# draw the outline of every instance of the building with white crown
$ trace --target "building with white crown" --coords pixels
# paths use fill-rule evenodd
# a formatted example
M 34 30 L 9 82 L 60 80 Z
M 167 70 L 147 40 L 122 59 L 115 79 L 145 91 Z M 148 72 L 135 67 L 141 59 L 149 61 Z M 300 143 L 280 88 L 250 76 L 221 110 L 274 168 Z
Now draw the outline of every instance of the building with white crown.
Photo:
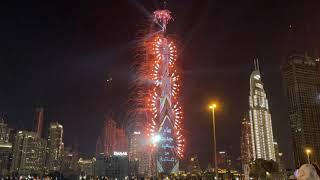
M 250 82 L 249 110 L 249 115 L 251 126 L 252 150 L 253 159 L 276 160 L 275 155 L 273 135 L 271 116 L 268 104 L 268 101 L 261 78 L 258 62 L 259 61 L 255 61 L 255 70 L 251 73 Z

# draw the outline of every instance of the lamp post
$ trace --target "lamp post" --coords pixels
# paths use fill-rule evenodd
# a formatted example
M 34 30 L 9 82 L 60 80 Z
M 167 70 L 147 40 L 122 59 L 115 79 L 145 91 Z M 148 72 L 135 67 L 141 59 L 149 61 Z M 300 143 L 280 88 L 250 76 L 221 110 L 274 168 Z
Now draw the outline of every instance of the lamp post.
M 217 159 L 216 141 L 215 123 L 215 109 L 217 106 L 214 102 L 213 104 L 208 107 L 212 110 L 212 114 L 213 128 L 213 137 L 214 153 L 214 163 L 215 175 L 215 179 L 216 179 L 218 174 Z
M 308 163 L 308 164 L 312 163 L 310 161 L 310 155 L 312 151 L 310 150 L 312 149 L 306 149 L 305 151 L 307 155 Z

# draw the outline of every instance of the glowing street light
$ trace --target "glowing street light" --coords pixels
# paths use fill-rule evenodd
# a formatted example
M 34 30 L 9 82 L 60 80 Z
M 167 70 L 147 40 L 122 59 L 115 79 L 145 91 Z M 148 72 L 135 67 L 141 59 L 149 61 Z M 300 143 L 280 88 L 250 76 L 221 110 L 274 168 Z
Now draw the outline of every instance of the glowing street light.
M 215 174 L 215 178 L 216 178 L 218 173 L 217 160 L 217 156 L 216 143 L 216 139 L 215 124 L 215 109 L 217 108 L 217 104 L 214 103 L 212 104 L 208 107 L 212 110 L 212 114 L 213 128 L 213 133 L 214 149 L 214 162 Z
M 217 106 L 215 103 L 211 105 L 210 104 L 209 109 L 215 109 Z
M 310 154 L 312 153 L 311 149 L 307 148 L 305 151 L 307 155 L 308 163 L 310 164 L 311 163 L 310 160 Z

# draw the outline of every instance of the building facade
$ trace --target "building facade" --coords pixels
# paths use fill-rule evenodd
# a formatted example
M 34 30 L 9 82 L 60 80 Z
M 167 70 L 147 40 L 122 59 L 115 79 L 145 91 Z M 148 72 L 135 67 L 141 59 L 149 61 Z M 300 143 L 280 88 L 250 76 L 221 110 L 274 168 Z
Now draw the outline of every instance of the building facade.
M 289 119 L 293 143 L 295 165 L 298 166 L 307 162 L 306 148 L 311 150 L 310 158 L 312 162 L 320 163 L 320 72 L 319 59 L 312 58 L 305 54 L 291 54 L 284 63 L 281 68 L 282 69 L 283 81 L 287 98 Z
M 231 161 L 229 155 L 227 151 L 218 151 L 217 156 L 217 163 L 219 168 L 229 170 L 231 169 Z
M 81 175 L 84 176 L 94 176 L 95 165 L 96 159 L 94 158 L 90 159 L 86 159 L 80 158 L 78 162 L 80 169 Z
M 148 170 L 149 156 L 147 149 L 148 149 L 148 146 L 146 138 L 140 131 L 134 131 L 131 135 L 129 139 L 130 139 L 129 148 L 129 160 L 130 162 L 134 162 L 137 161 L 138 165 L 138 174 L 142 176 L 145 175 L 147 175 Z
M 61 162 L 59 171 L 63 174 L 65 178 L 70 177 L 71 177 L 74 175 L 79 175 L 80 173 L 80 169 L 78 161 L 79 161 L 78 153 L 76 151 L 69 147 L 65 147 L 67 148 L 64 148 L 61 158 Z
M 112 178 L 125 179 L 129 174 L 129 160 L 127 155 L 125 154 L 119 154 L 115 153 L 114 155 L 107 156 L 106 159 L 106 175 L 108 178 Z
M 253 159 L 260 159 L 271 160 L 271 159 L 275 160 L 275 155 L 273 143 L 273 132 L 272 128 L 271 115 L 269 109 L 268 101 L 261 78 L 258 61 L 255 61 L 255 70 L 251 73 L 250 82 L 249 110 L 249 115 L 251 126 L 251 133 L 252 145 Z
M 97 153 L 96 151 L 97 154 L 101 153 L 99 149 L 101 149 L 101 144 L 102 146 L 104 155 L 112 155 L 114 151 L 125 152 L 123 151 L 128 152 L 128 138 L 126 135 L 125 130 L 121 128 L 117 128 L 117 123 L 112 118 L 112 116 L 107 116 L 106 120 L 104 123 L 103 135 L 102 142 L 100 145 L 98 141 L 96 145 Z
M 95 164 L 94 171 L 95 176 L 99 176 L 99 177 L 107 175 L 106 174 L 106 155 L 105 157 L 104 153 L 102 153 L 95 156 L 96 160 Z
M 10 167 L 10 160 L 12 149 L 12 143 L 10 142 L 9 141 L 10 130 L 7 125 L 8 124 L 5 124 L 4 120 L 0 118 L 0 177 L 3 176 L 5 176 L 9 174 Z
M 38 136 L 41 137 L 42 137 L 44 122 L 44 108 L 42 107 L 37 107 L 35 111 L 35 130 Z
M 38 136 L 36 132 L 24 131 L 19 131 L 16 135 L 14 144 L 13 149 L 13 160 L 11 166 L 11 172 L 15 174 L 23 175 L 27 175 L 34 174 L 42 175 L 44 172 L 46 145 L 46 141 Z
M 106 118 L 103 131 L 103 146 L 104 154 L 107 155 L 112 155 L 112 154 L 115 149 L 116 143 L 116 137 L 117 125 L 115 121 L 113 120 L 111 115 L 107 117 Z
M 61 165 L 60 157 L 61 157 L 63 150 L 63 126 L 57 122 L 53 122 L 51 123 L 50 123 L 48 135 L 47 146 L 47 152 L 46 165 L 47 171 L 57 171 L 60 169 Z
M 249 177 L 250 171 L 250 163 L 251 163 L 253 159 L 252 152 L 252 141 L 251 128 L 251 124 L 248 118 L 246 117 L 244 117 L 241 123 L 241 135 L 240 139 L 241 143 L 241 165 L 242 171 L 244 175 L 244 180 L 249 180 L 250 176 Z
M 128 137 L 126 135 L 125 130 L 121 128 L 117 128 L 116 131 L 116 141 L 114 149 L 114 151 L 123 152 L 128 152 Z
M 149 164 L 151 172 L 155 168 L 151 167 L 155 165 L 157 173 L 171 174 L 179 172 L 180 161 L 184 156 L 185 143 L 183 125 L 183 114 L 179 96 L 180 82 L 179 70 L 176 63 L 178 55 L 176 46 L 174 40 L 166 34 L 166 27 L 171 19 L 172 21 L 171 12 L 167 9 L 161 9 L 153 12 L 153 22 L 161 26 L 161 30 L 158 29 L 149 33 L 153 36 L 149 38 L 148 37 L 144 45 L 146 52 L 146 60 L 149 64 L 145 70 L 148 74 L 144 78 L 151 82 L 148 92 L 146 104 L 148 111 L 147 135 L 152 141 L 150 153 L 154 154 L 155 163 L 150 162 Z

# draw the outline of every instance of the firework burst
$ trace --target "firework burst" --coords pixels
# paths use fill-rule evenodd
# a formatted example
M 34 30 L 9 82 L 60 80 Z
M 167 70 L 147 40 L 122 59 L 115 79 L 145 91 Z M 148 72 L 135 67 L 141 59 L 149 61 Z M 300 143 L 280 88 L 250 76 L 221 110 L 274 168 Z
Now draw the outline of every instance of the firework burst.
M 169 174 L 178 171 L 179 167 L 179 160 L 184 157 L 184 145 L 185 143 L 182 126 L 183 114 L 181 104 L 179 103 L 180 79 L 177 63 L 178 57 L 177 47 L 173 38 L 166 35 L 167 24 L 173 19 L 169 10 L 158 10 L 153 13 L 148 30 L 143 33 L 143 37 L 139 42 L 136 64 L 133 65 L 137 75 L 133 83 L 134 91 L 131 101 L 134 105 L 134 109 L 138 109 L 143 110 L 146 119 L 145 128 L 145 134 L 150 143 L 150 152 L 155 153 L 157 171 Z

